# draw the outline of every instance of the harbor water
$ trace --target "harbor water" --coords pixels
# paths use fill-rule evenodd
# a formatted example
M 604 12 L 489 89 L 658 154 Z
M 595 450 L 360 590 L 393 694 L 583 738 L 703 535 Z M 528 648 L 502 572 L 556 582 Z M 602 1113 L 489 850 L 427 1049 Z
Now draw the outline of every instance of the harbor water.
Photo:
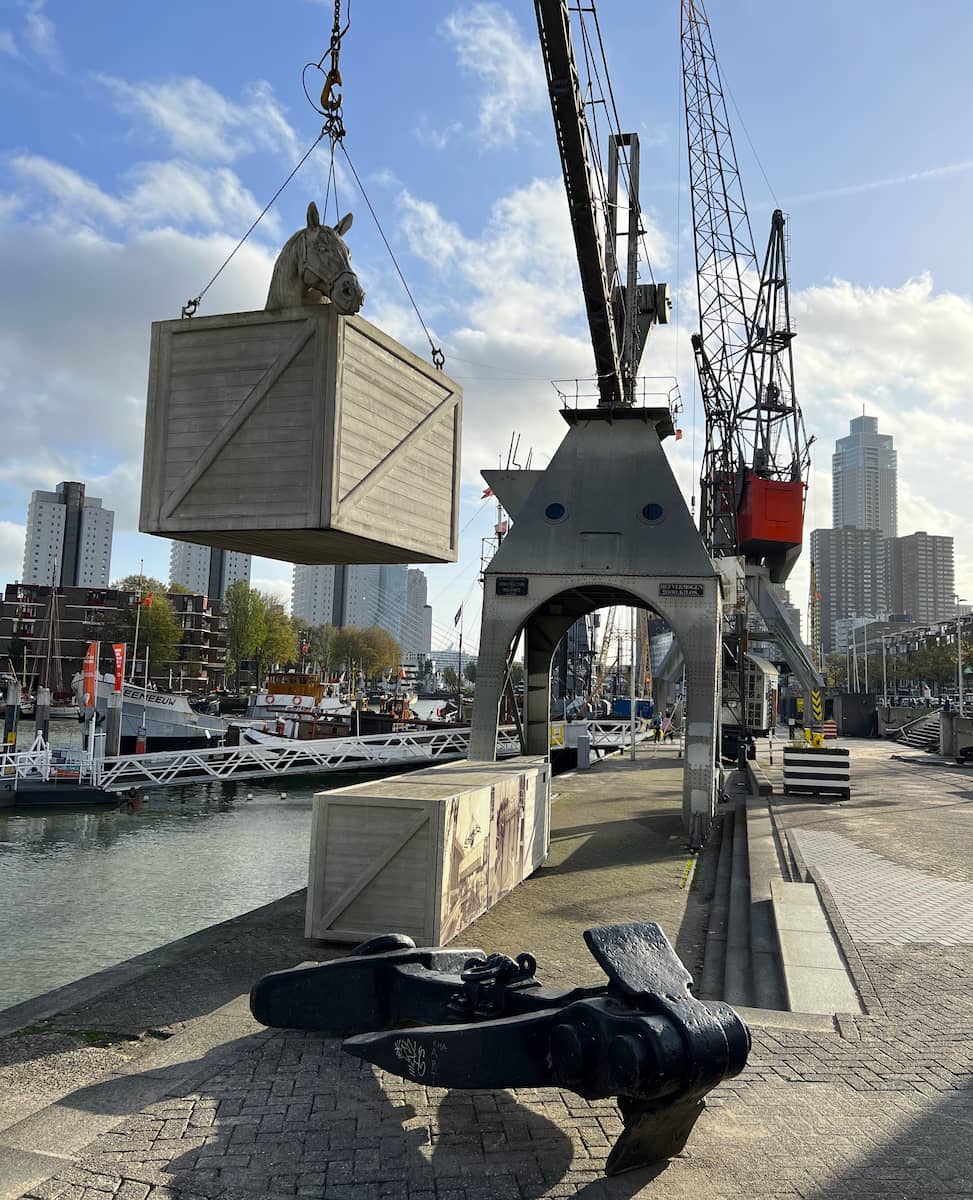
M 138 807 L 62 810 L 0 810 L 0 1010 L 270 902 L 306 885 L 312 798 L 315 791 L 355 783 L 355 776 L 332 775 L 146 790 Z M 51 743 L 79 746 L 79 727 L 75 721 L 51 721 Z M 19 746 L 29 746 L 34 728 L 28 723 L 22 725 Z

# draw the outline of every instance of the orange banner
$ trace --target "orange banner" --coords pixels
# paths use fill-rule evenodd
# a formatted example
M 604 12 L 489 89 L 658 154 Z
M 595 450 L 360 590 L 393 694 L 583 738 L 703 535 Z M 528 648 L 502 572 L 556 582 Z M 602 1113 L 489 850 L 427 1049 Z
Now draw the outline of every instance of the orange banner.
M 99 648 L 99 643 L 91 641 L 88 645 L 84 658 L 82 671 L 83 689 L 81 703 L 81 707 L 88 709 L 94 708 L 96 697 L 96 679 L 98 666 Z
M 112 644 L 115 668 L 114 687 L 114 692 L 121 692 L 123 684 L 126 652 L 126 644 Z

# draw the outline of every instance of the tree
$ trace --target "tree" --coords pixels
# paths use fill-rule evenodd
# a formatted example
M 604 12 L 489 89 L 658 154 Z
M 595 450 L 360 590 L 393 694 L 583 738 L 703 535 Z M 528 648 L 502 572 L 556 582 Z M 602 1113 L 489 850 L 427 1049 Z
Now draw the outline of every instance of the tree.
M 258 598 L 263 608 L 263 621 L 251 655 L 257 663 L 257 674 L 258 686 L 264 667 L 277 663 L 284 663 L 296 660 L 297 647 L 295 633 L 290 621 L 281 604 L 270 595 L 257 593 Z
M 367 677 L 374 678 L 390 670 L 397 671 L 401 660 L 401 647 L 383 627 L 372 626 L 358 631 L 359 651 L 359 660 Z
M 143 660 L 148 647 L 149 673 L 159 671 L 170 665 L 182 640 L 182 627 L 170 601 L 162 591 L 154 592 L 150 588 L 145 591 L 141 603 L 133 597 L 118 608 L 104 610 L 89 628 L 92 640 L 101 641 L 103 652 L 110 651 L 110 643 L 126 643 L 129 665 L 136 658 Z M 119 590 L 135 592 L 135 588 L 119 588 Z M 146 604 L 150 592 L 153 596 L 150 602 Z M 138 625 L 138 640 L 136 645 L 136 625 Z
M 832 687 L 844 685 L 848 682 L 847 671 L 847 661 L 846 654 L 840 651 L 830 653 L 826 656 L 824 673 L 827 684 Z
M 464 669 L 464 674 L 466 678 L 470 683 L 475 685 L 477 676 L 477 660 L 469 660 Z
M 111 584 L 111 588 L 125 592 L 140 592 L 143 597 L 148 593 L 155 595 L 165 595 L 170 589 L 160 580 L 154 577 L 136 573 L 125 576 Z
M 448 690 L 455 691 L 458 687 L 458 678 L 456 670 L 451 666 L 446 666 L 442 671 L 443 681 Z
M 330 672 L 333 664 L 339 662 L 336 652 L 337 637 L 338 631 L 332 624 L 327 623 L 314 627 L 310 630 L 311 656 L 314 661 L 319 664 L 323 671 Z
M 524 668 L 522 662 L 516 661 L 511 664 L 510 675 L 511 682 L 515 687 L 521 685 L 524 681 Z
M 183 594 L 188 595 L 193 594 L 192 589 L 185 585 L 180 583 L 173 583 L 167 589 L 169 594 Z
M 257 648 L 264 636 L 266 620 L 265 606 L 256 590 L 249 587 L 245 580 L 237 580 L 226 589 L 223 605 L 227 647 L 227 673 L 235 672 L 237 685 L 239 684 L 239 665 L 242 661 L 255 657 Z

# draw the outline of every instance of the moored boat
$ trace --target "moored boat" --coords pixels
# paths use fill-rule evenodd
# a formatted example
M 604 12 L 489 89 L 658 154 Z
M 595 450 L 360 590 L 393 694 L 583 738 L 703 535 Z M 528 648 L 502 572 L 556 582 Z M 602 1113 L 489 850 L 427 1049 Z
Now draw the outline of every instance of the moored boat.
M 122 686 L 121 754 L 134 753 L 140 730 L 144 727 L 146 752 L 203 748 L 217 745 L 229 729 L 229 722 L 217 716 L 194 711 L 186 695 L 126 682 Z M 114 674 L 106 673 L 96 677 L 96 722 L 101 726 L 107 714 L 108 698 L 114 687 Z M 80 673 L 72 679 L 72 689 L 80 705 L 82 693 L 82 677 Z

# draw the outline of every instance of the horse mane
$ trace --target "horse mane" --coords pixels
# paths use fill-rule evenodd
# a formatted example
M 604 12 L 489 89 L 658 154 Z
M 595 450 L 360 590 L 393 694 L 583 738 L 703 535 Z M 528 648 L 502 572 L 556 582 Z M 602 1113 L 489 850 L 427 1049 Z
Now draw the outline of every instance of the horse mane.
M 287 240 L 279 253 L 274 266 L 265 308 L 269 310 L 285 307 L 285 288 L 287 280 L 297 274 L 296 254 L 298 240 L 304 236 L 307 230 L 303 228 L 298 230 Z

